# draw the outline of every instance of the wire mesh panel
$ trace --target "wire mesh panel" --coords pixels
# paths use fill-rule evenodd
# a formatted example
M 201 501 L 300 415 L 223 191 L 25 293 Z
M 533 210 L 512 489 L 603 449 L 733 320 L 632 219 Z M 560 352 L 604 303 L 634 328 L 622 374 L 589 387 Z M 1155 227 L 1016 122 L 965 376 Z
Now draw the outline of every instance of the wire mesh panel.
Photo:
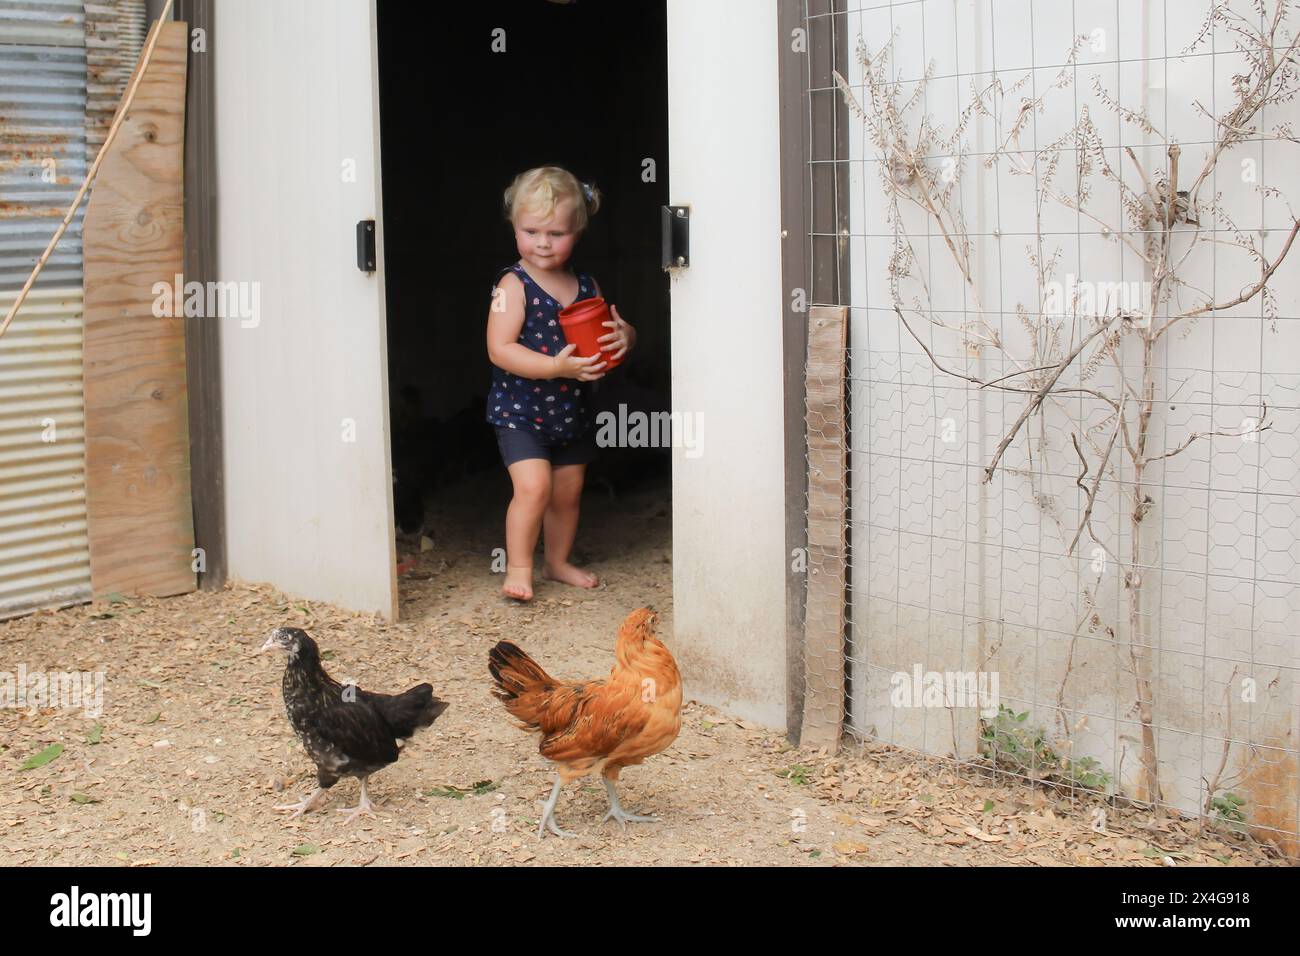
M 974 762 L 1053 786 L 1162 805 L 1269 838 L 1296 853 L 1300 719 L 1300 578 L 1296 539 L 1300 524 L 1300 258 L 1288 258 L 1299 227 L 1300 177 L 1295 136 L 1299 10 L 1291 0 L 1231 3 L 1097 0 L 895 0 L 829 14 L 855 54 L 832 80 L 853 126 L 835 168 L 847 168 L 848 376 L 846 667 L 849 729 L 861 736 Z

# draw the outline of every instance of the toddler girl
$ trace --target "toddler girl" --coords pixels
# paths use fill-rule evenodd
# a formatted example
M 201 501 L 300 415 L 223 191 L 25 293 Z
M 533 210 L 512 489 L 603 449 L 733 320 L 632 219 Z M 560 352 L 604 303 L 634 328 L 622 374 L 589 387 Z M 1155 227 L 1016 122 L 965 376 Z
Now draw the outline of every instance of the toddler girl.
M 525 602 L 532 599 L 533 556 L 540 529 L 544 536 L 545 573 L 550 578 L 583 588 L 597 587 L 597 576 L 568 562 L 576 531 L 586 466 L 597 456 L 588 401 L 592 383 L 602 378 L 608 362 L 601 356 L 579 358 L 559 325 L 558 312 L 579 300 L 600 296 L 600 287 L 589 274 L 572 272 L 567 264 L 590 216 L 599 209 L 600 193 L 560 167 L 548 166 L 531 169 L 517 176 L 505 193 L 505 215 L 513 226 L 520 260 L 498 272 L 487 323 L 487 349 L 494 370 L 487 403 L 487 419 L 496 429 L 499 447 L 514 488 L 506 519 L 507 570 L 502 594 Z M 611 305 L 610 331 L 599 338 L 602 350 L 616 361 L 635 345 L 635 331 Z

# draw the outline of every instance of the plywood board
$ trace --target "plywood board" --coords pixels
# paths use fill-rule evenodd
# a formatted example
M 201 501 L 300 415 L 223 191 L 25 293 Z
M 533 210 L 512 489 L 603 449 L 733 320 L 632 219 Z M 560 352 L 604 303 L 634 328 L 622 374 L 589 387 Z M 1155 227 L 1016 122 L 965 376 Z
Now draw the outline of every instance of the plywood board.
M 155 315 L 156 283 L 174 284 L 184 267 L 183 158 L 188 27 L 184 22 L 165 23 L 132 105 L 94 183 L 84 224 L 86 484 L 92 587 L 96 597 L 115 592 L 166 596 L 195 589 L 192 553 L 194 542 L 191 504 L 184 317 Z

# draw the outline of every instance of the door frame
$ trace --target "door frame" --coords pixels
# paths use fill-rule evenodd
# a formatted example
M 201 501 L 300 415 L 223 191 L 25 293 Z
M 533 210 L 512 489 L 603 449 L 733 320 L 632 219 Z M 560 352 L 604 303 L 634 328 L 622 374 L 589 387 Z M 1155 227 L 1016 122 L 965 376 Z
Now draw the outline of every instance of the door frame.
M 832 69 L 844 73 L 848 59 L 847 0 L 778 0 L 778 33 L 782 271 L 783 363 L 785 479 L 785 534 L 787 555 L 807 552 L 807 492 L 806 364 L 809 311 L 813 305 L 848 305 L 849 245 L 843 230 L 848 228 L 849 166 L 849 113 L 831 78 Z M 805 604 L 808 574 L 791 571 L 786 578 L 787 686 L 788 736 L 798 744 L 805 703 Z M 845 545 L 846 583 L 851 580 L 851 512 L 846 512 Z M 803 288 L 808 311 L 795 311 L 792 292 Z M 795 31 L 803 29 L 804 50 L 795 49 Z M 846 670 L 845 707 L 850 704 Z M 851 423 L 845 418 L 846 435 Z

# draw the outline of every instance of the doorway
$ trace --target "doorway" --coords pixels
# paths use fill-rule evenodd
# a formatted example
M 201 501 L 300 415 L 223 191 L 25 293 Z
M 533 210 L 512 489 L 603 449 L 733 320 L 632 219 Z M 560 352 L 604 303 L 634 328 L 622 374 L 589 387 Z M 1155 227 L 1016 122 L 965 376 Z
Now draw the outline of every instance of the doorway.
M 559 165 L 602 191 L 602 204 L 578 245 L 570 265 L 596 277 L 605 295 L 637 329 L 638 345 L 624 366 L 601 381 L 594 397 L 595 414 L 670 409 L 669 284 L 660 266 L 660 208 L 668 202 L 667 29 L 665 0 L 607 0 L 582 3 L 529 0 L 441 8 L 435 25 L 405 2 L 378 0 L 379 79 L 388 368 L 399 580 L 403 613 L 415 599 L 410 582 L 434 578 L 447 562 L 480 561 L 485 574 L 504 543 L 504 516 L 511 489 L 484 408 L 491 371 L 483 338 L 491 290 L 499 270 L 519 259 L 502 204 L 504 190 L 518 173 L 539 165 Z M 600 562 L 620 543 L 645 532 L 627 523 L 657 517 L 670 534 L 670 448 L 602 447 L 599 459 L 589 468 L 574 559 L 601 574 Z

